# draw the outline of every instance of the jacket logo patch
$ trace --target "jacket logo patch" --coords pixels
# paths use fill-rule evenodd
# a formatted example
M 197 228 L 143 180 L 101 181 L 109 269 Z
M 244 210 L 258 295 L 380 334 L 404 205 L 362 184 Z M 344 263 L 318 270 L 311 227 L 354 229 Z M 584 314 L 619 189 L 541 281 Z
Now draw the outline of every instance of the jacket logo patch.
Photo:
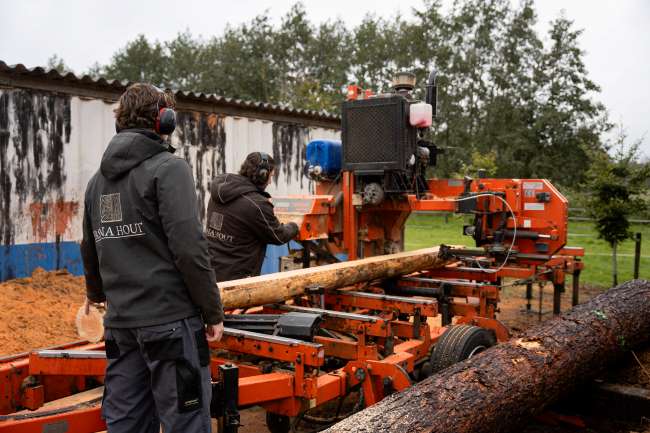
M 223 226 L 224 216 L 223 214 L 214 211 L 210 214 L 206 230 L 206 236 L 211 239 L 229 243 L 233 243 L 234 239 L 233 235 L 224 233 L 221 231 Z
M 215 230 L 220 231 L 222 228 L 224 216 L 221 214 L 217 212 L 212 212 L 210 216 L 209 223 L 209 227 Z
M 144 236 L 146 235 L 143 226 L 144 222 L 138 222 L 134 223 L 114 225 L 110 226 L 102 226 L 92 232 L 96 243 L 100 242 L 105 239 L 115 239 L 131 237 Z
M 208 238 L 219 240 L 223 242 L 232 243 L 234 242 L 234 236 L 229 234 L 226 234 L 220 231 L 212 229 L 211 227 L 207 227 L 206 234 Z
M 100 207 L 101 223 L 106 223 L 117 222 L 122 221 L 122 211 L 120 197 L 120 193 L 113 193 L 115 194 L 100 195 Z

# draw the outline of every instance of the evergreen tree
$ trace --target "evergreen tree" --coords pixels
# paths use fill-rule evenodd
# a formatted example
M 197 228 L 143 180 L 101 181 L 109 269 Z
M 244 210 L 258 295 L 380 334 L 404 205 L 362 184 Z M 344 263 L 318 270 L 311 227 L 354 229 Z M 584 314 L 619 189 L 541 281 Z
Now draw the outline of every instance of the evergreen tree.
M 638 154 L 640 141 L 626 147 L 626 135 L 621 129 L 613 150 L 613 157 L 600 151 L 593 156 L 593 162 L 587 173 L 587 189 L 592 193 L 587 202 L 590 215 L 596 220 L 596 228 L 601 238 L 608 242 L 612 249 L 612 277 L 614 286 L 618 284 L 617 259 L 617 246 L 632 235 L 630 228 L 630 217 L 647 209 L 646 197 L 648 189 L 647 182 L 650 177 L 650 164 L 638 164 Z
M 444 66 L 444 86 L 440 86 L 444 98 L 441 102 L 441 119 L 444 123 L 444 128 L 436 137 L 437 143 L 449 149 L 442 161 L 439 175 L 446 176 L 458 172 L 464 164 L 468 164 L 473 151 L 486 153 L 492 151 L 495 144 L 486 137 L 487 124 L 494 120 L 489 109 L 496 106 L 491 102 L 495 91 L 494 69 L 503 67 L 499 62 L 499 51 L 505 28 L 504 21 L 509 12 L 509 0 L 468 0 L 455 2 L 448 17 L 443 36 L 447 48 L 448 60 Z
M 183 33 L 179 33 L 176 38 L 164 44 L 165 52 L 165 56 L 168 60 L 165 70 L 165 74 L 167 78 L 167 85 L 173 88 L 187 89 L 191 89 L 195 91 L 204 91 L 206 89 L 203 83 L 203 75 L 208 66 L 203 64 L 204 56 L 204 47 L 202 42 L 198 39 L 193 38 L 188 30 Z
M 265 14 L 257 16 L 248 23 L 235 27 L 227 27 L 222 37 L 215 37 L 204 46 L 202 54 L 203 59 L 202 64 L 205 69 L 202 75 L 202 92 L 215 93 L 235 98 L 268 102 L 279 102 L 281 74 L 280 67 L 274 59 L 275 32 L 271 24 L 269 16 Z
M 107 65 L 101 73 L 108 78 L 132 81 L 141 81 L 150 82 L 157 85 L 166 85 L 167 81 L 167 66 L 169 63 L 169 59 L 165 52 L 163 45 L 157 41 L 150 43 L 145 36 L 141 34 L 134 40 L 128 43 L 123 49 L 118 51 L 112 58 L 111 63 Z
M 395 71 L 395 44 L 396 32 L 393 24 L 381 18 L 368 14 L 364 18 L 361 24 L 353 30 L 352 43 L 352 55 L 353 61 L 351 69 L 351 81 L 365 89 L 373 89 L 377 92 L 387 91 Z M 397 17 L 397 22 L 401 19 Z
M 486 117 L 482 132 L 485 147 L 491 149 L 497 156 L 497 170 L 495 174 L 500 177 L 524 177 L 536 147 L 531 128 L 537 108 L 535 97 L 538 88 L 534 79 L 542 49 L 542 43 L 535 32 L 536 17 L 532 0 L 522 2 L 519 9 L 507 11 L 503 39 L 498 48 L 497 63 L 490 68 L 493 84 L 486 107 Z
M 601 90 L 596 84 L 590 80 L 583 60 L 584 53 L 579 46 L 579 37 L 582 31 L 574 29 L 571 21 L 562 16 L 552 22 L 549 32 L 551 43 L 542 56 L 536 79 L 539 88 L 536 94 L 538 110 L 533 128 L 536 147 L 533 154 L 528 156 L 528 171 L 523 174 L 529 177 L 549 177 L 563 185 L 572 185 L 583 181 L 592 154 L 602 149 L 601 134 L 611 128 L 603 105 L 592 100 L 592 96 Z M 560 164 L 563 170 L 557 169 Z
M 550 23 L 549 42 L 545 47 L 535 30 L 536 16 L 533 0 L 523 0 L 515 7 L 510 0 L 455 0 L 450 10 L 443 14 L 440 0 L 423 0 L 422 6 L 413 10 L 414 20 L 397 16 L 387 19 L 368 14 L 358 26 L 349 29 L 340 21 L 329 21 L 316 25 L 309 21 L 304 5 L 296 3 L 275 26 L 266 12 L 241 25 L 233 26 L 207 40 L 194 37 L 187 31 L 164 43 L 148 41 L 142 34 L 117 52 L 106 67 L 93 67 L 90 72 L 112 78 L 147 81 L 177 89 L 215 93 L 230 97 L 291 105 L 300 108 L 338 112 L 348 84 L 353 82 L 376 93 L 388 90 L 395 72 L 406 69 L 415 73 L 418 80 L 417 97 L 421 98 L 428 73 L 434 68 L 438 71 L 439 107 L 431 138 L 438 145 L 447 149 L 436 170 L 438 176 L 457 174 L 485 159 L 476 155 L 486 155 L 496 166 L 495 175 L 500 177 L 547 178 L 562 185 L 575 185 L 584 180 L 591 156 L 604 151 L 600 136 L 610 128 L 604 107 L 594 99 L 600 88 L 588 77 L 579 43 L 581 31 L 574 29 L 571 21 L 562 16 Z
M 63 59 L 56 54 L 54 54 L 47 60 L 47 65 L 48 69 L 52 69 L 55 70 L 61 74 L 64 74 L 72 71 L 65 63 Z

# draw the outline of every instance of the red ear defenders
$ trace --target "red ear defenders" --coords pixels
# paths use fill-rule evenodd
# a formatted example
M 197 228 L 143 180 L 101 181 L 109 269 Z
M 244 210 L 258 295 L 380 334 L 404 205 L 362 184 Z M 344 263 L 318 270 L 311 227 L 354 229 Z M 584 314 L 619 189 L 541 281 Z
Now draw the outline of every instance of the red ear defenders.
M 172 133 L 175 129 L 176 125 L 176 116 L 175 112 L 172 108 L 164 107 L 158 109 L 158 113 L 157 117 L 155 121 L 154 130 L 160 135 L 168 135 Z M 164 95 L 165 92 L 161 89 L 155 86 L 154 86 L 157 91 Z
M 158 115 L 155 122 L 155 131 L 160 135 L 168 135 L 172 133 L 175 129 L 176 125 L 176 116 L 175 111 L 171 108 L 164 107 L 159 109 Z

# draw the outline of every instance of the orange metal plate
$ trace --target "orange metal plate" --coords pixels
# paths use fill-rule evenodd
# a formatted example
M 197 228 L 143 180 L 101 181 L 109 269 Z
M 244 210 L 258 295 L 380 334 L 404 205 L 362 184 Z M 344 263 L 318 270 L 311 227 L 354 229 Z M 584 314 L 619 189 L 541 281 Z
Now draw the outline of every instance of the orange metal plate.
M 294 345 L 280 344 L 232 336 L 224 335 L 221 341 L 210 343 L 211 348 L 226 349 L 235 352 L 243 353 L 270 358 L 283 361 L 294 362 L 297 356 L 301 356 L 302 362 L 309 366 L 318 366 L 322 365 L 324 361 L 323 354 L 323 349 L 308 345 Z
M 292 397 L 294 393 L 294 378 L 292 374 L 288 373 L 277 373 L 262 374 L 239 379 L 239 405 L 244 406 L 256 404 L 285 398 Z
M 29 361 L 29 375 L 48 375 L 71 376 L 104 376 L 107 362 L 106 359 L 87 359 L 65 358 L 46 358 L 40 357 L 35 352 L 30 354 Z
M 18 420 L 0 421 L 0 433 L 27 433 L 56 432 L 93 433 L 106 430 L 106 424 L 101 418 L 101 407 L 98 405 L 90 408 L 79 409 L 74 411 L 56 414 L 48 416 Z

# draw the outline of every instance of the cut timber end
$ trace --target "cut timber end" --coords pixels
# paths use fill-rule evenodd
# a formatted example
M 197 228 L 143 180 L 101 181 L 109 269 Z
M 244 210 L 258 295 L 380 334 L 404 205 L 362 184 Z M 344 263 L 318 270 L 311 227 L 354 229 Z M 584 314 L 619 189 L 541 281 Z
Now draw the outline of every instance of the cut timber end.
M 376 256 L 363 259 L 277 273 L 242 279 L 222 282 L 218 282 L 224 309 L 248 308 L 287 300 L 305 293 L 309 287 L 317 287 L 327 290 L 335 289 L 360 283 L 403 275 L 444 266 L 448 262 L 440 256 L 440 247 L 430 248 L 388 255 Z
M 82 304 L 77 313 L 75 323 L 79 337 L 92 343 L 96 343 L 102 340 L 104 334 L 103 321 L 104 313 L 91 305 L 89 309 L 89 313 L 85 315 L 85 308 Z

